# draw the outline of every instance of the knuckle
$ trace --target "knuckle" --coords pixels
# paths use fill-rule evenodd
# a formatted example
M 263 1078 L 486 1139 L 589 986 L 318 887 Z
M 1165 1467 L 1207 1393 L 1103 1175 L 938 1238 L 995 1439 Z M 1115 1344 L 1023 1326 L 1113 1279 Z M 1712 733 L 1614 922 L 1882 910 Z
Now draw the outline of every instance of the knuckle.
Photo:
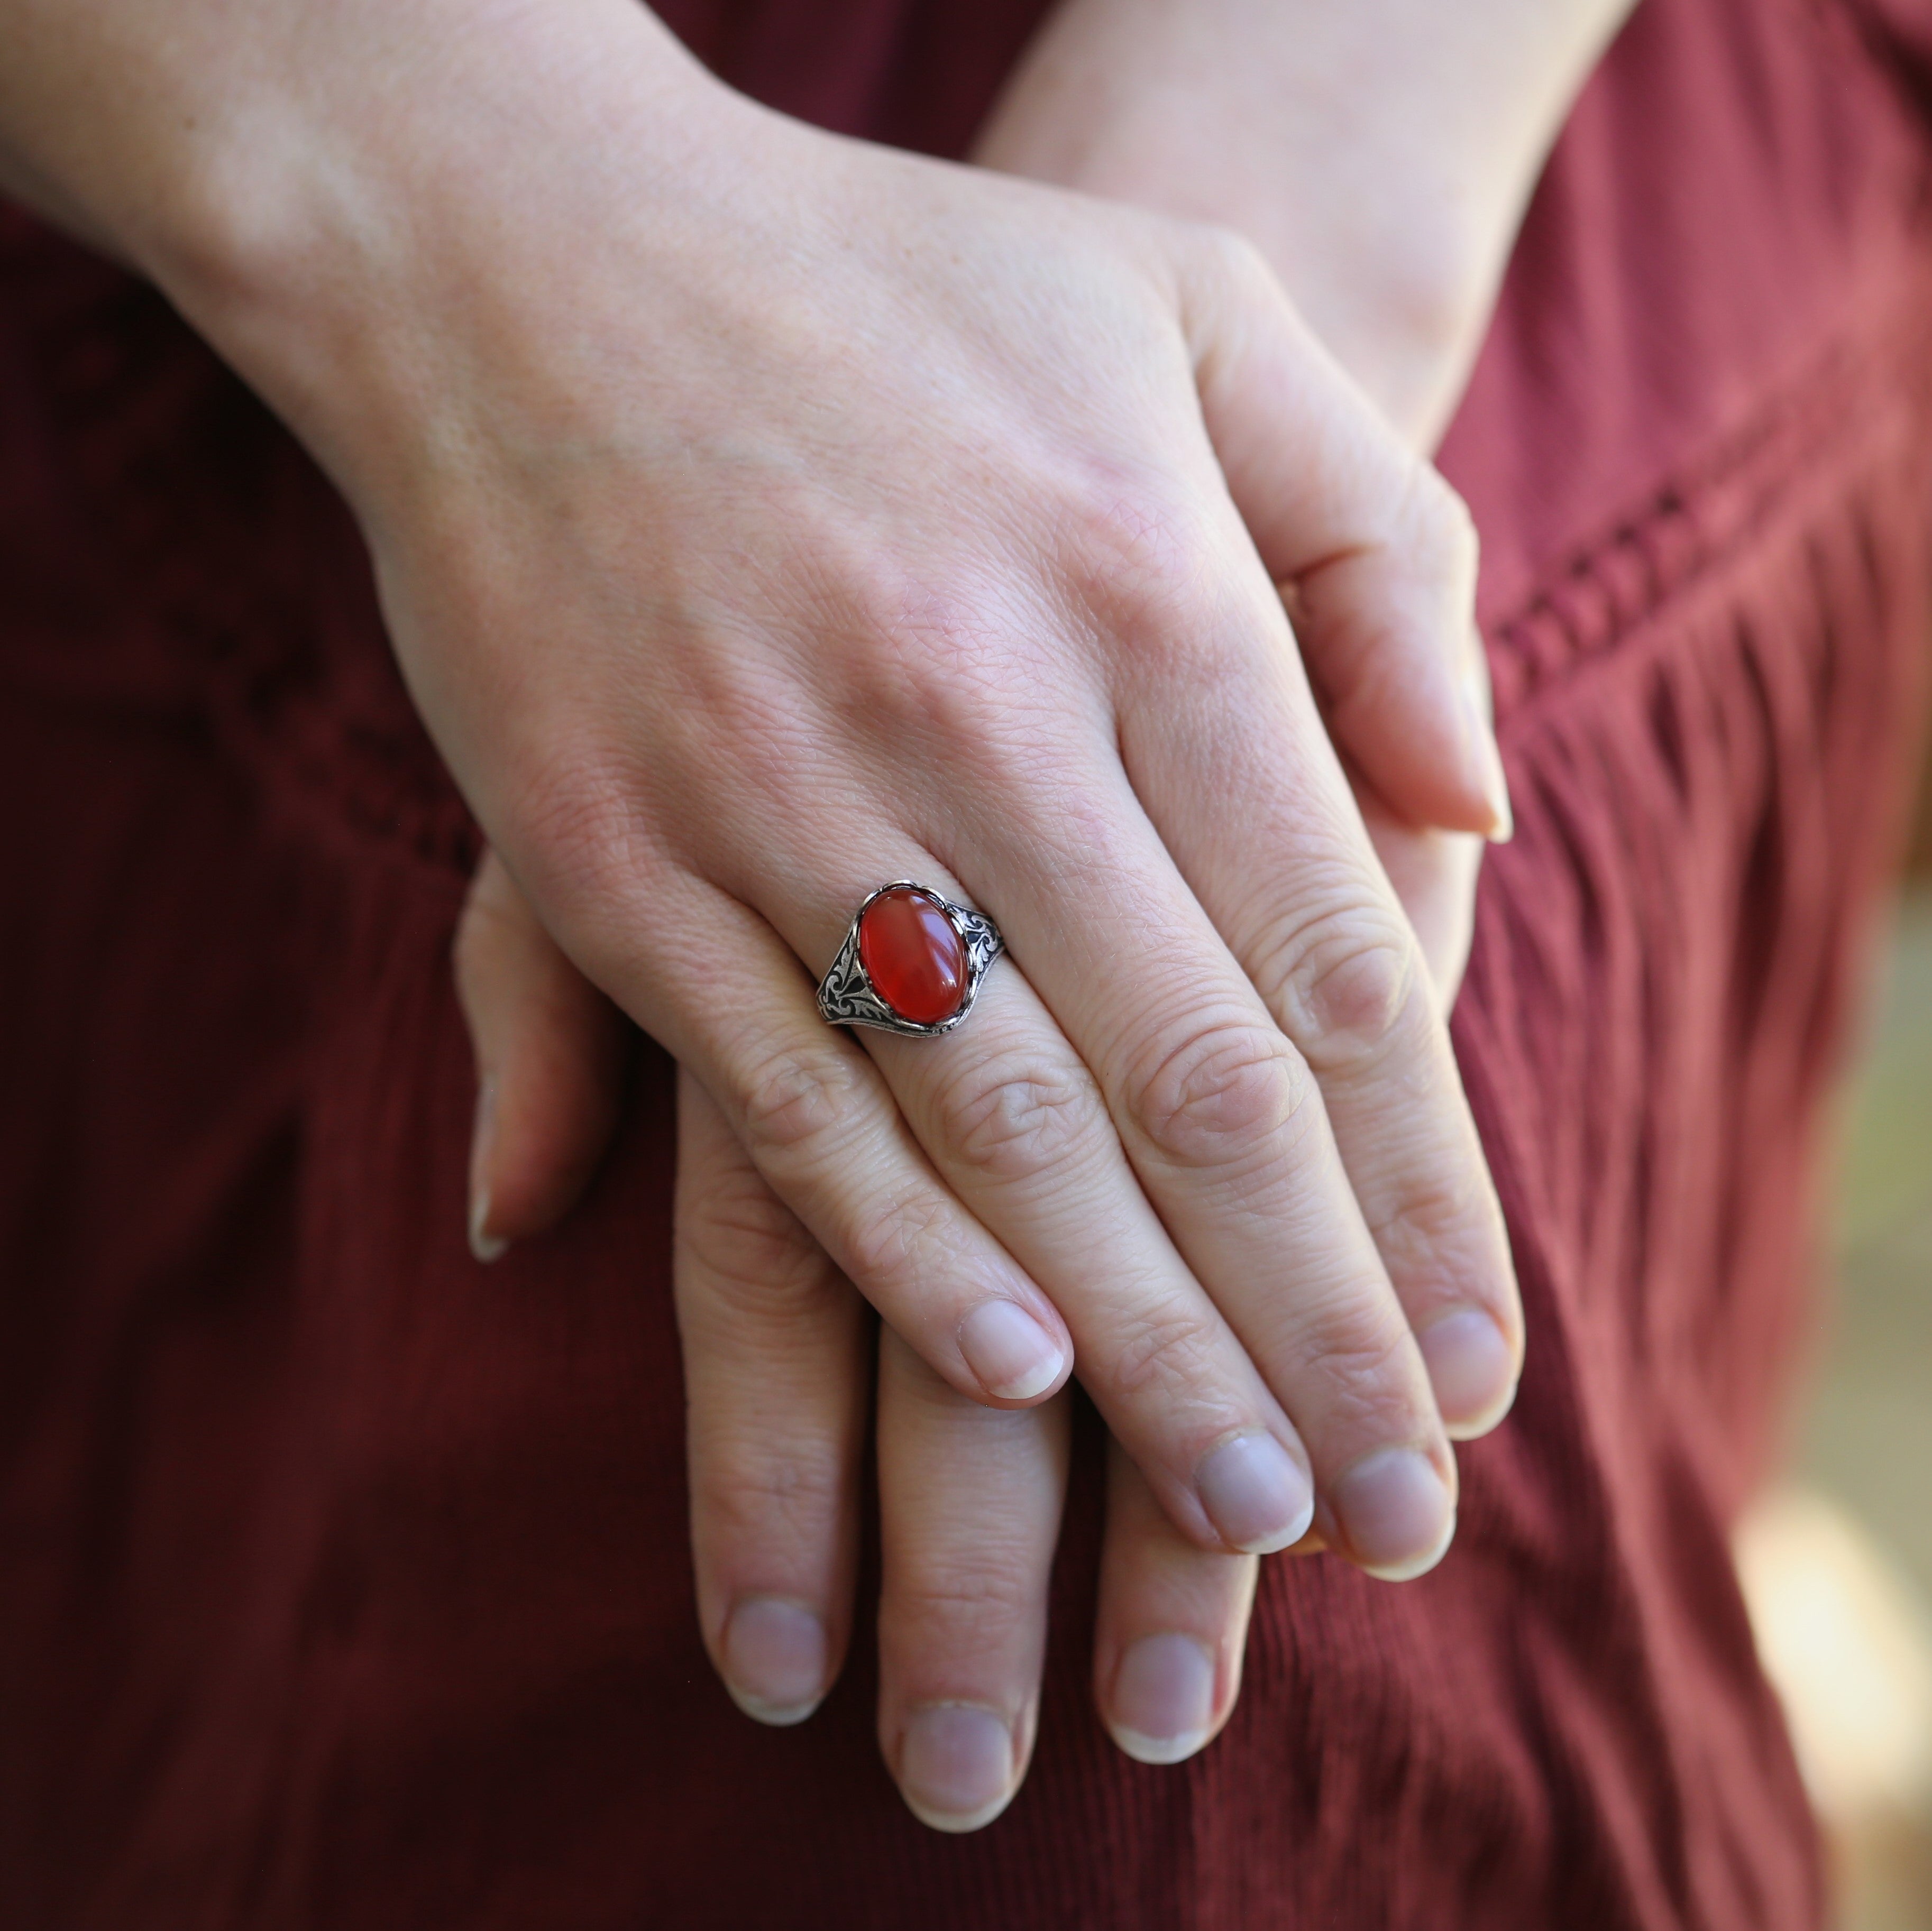
M 514 943 L 517 936 L 506 907 L 472 882 L 460 916 L 452 949 L 453 967 L 458 988 L 472 1005 L 492 979 L 491 970 Z
M 1119 471 L 1096 472 L 1076 492 L 1063 514 L 1063 563 L 1077 596 L 1108 630 L 1142 649 L 1192 652 L 1216 637 L 1229 561 L 1226 536 L 1202 503 L 1170 482 Z
M 1034 1567 L 1004 1534 L 972 1546 L 961 1545 L 938 1551 L 929 1550 L 892 1579 L 888 1595 L 892 1622 L 902 1631 L 916 1629 L 922 1637 L 940 1637 L 952 1645 L 996 1639 L 1035 1611 L 1037 1587 Z
M 998 695 L 1005 655 L 970 613 L 933 592 L 917 610 L 876 610 L 866 619 L 860 673 L 848 680 L 856 725 L 872 735 L 885 731 L 919 743 L 971 747 L 989 734 L 998 712 Z
M 914 1278 L 929 1286 L 946 1231 L 949 1210 L 938 1194 L 926 1192 L 878 1204 L 852 1219 L 841 1232 L 842 1258 L 852 1279 L 863 1289 Z
M 1370 1231 L 1392 1277 L 1435 1279 L 1444 1283 L 1449 1298 L 1492 1308 L 1501 1316 L 1515 1293 L 1506 1231 L 1480 1147 L 1472 1129 L 1451 1158 L 1430 1161 L 1422 1172 L 1408 1180 L 1391 1210 L 1371 1218 Z
M 738 1090 L 739 1132 L 753 1159 L 809 1164 L 827 1156 L 851 1129 L 863 1093 L 863 1074 L 844 1052 L 810 1049 L 779 1052 L 752 1068 L 743 1078 Z
M 766 799 L 785 799 L 800 772 L 811 769 L 811 752 L 822 727 L 814 705 L 790 664 L 763 657 L 733 638 L 680 665 L 682 701 L 662 706 L 650 721 L 655 751 L 648 773 L 655 805 L 675 823 L 686 818 L 693 787 L 716 790 L 721 772 Z
M 1325 1309 L 1308 1309 L 1303 1338 L 1295 1350 L 1304 1363 L 1297 1378 L 1296 1409 L 1319 1431 L 1350 1436 L 1412 1433 L 1415 1416 L 1431 1411 L 1406 1323 L 1394 1305 L 1354 1291 Z
M 1216 223 L 1202 225 L 1195 231 L 1206 260 L 1215 273 L 1238 291 L 1250 291 L 1278 286 L 1276 272 L 1262 249 L 1246 236 L 1234 228 Z
M 677 1229 L 687 1267 L 700 1270 L 708 1292 L 733 1315 L 749 1318 L 764 1328 L 790 1331 L 823 1313 L 836 1288 L 836 1279 L 818 1245 L 755 1173 L 745 1171 L 722 1178 L 681 1201 Z
M 1397 911 L 1376 905 L 1352 904 L 1334 907 L 1300 923 L 1280 941 L 1256 979 L 1267 1002 L 1319 1074 L 1346 1069 L 1376 1057 L 1406 1030 L 1424 989 L 1416 943 Z
M 1167 1162 L 1190 1168 L 1224 1168 L 1279 1140 L 1301 1114 L 1311 1089 L 1305 1066 L 1286 1037 L 1270 1026 L 1232 1018 L 1196 1026 L 1129 1081 L 1126 1109 L 1138 1132 Z
M 1079 1153 L 1106 1123 L 1105 1108 L 1096 1086 L 1086 1069 L 1052 1057 L 1020 1058 L 1017 1053 L 971 1065 L 946 1084 L 937 1096 L 944 1143 L 962 1165 L 995 1183 L 1022 1183 L 1058 1169 Z
M 1128 1322 L 1114 1351 L 1109 1375 L 1120 1395 L 1130 1401 L 1150 1398 L 1157 1404 L 1198 1402 L 1213 1375 L 1220 1337 L 1216 1321 L 1210 1315 L 1171 1302 L 1137 1312 Z
M 607 891 L 610 881 L 634 878 L 650 868 L 652 861 L 640 799 L 623 760 L 582 730 L 566 736 L 542 765 L 528 772 L 512 799 L 510 814 L 520 829 L 520 849 L 530 856 L 550 887 L 573 900 L 592 898 Z
M 842 1510 L 850 1471 L 837 1438 L 824 1435 L 772 1431 L 767 1423 L 756 1430 L 741 1427 L 712 1432 L 700 1464 L 701 1489 L 694 1499 L 694 1510 L 703 1516 L 708 1539 L 752 1543 L 768 1555 L 768 1540 L 781 1532 L 789 1540 L 809 1541 L 820 1535 Z
M 1066 679 L 1042 673 L 1058 645 L 1051 625 L 1030 630 L 1024 657 L 1016 654 L 1012 622 L 1000 618 L 985 595 L 928 587 L 904 592 L 868 613 L 842 646 L 845 659 L 836 681 L 836 718 L 852 741 L 868 745 L 908 782 L 922 787 L 934 773 L 968 768 L 988 794 L 1018 796 L 1039 792 L 1042 758 L 1072 755 L 1081 748 L 1090 719 L 1069 714 Z M 808 751 L 794 763 L 811 769 L 821 760 Z
M 1428 568 L 1462 591 L 1466 586 L 1472 592 L 1478 571 L 1480 544 L 1474 519 L 1462 496 L 1432 466 L 1419 462 L 1412 474 L 1405 545 Z

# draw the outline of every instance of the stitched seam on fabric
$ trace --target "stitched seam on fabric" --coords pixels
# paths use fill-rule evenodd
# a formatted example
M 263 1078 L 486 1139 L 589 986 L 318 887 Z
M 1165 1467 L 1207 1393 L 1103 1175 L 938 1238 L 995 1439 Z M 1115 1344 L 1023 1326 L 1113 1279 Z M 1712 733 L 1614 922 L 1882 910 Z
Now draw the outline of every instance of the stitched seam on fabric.
M 1488 625 L 1499 716 L 1506 730 L 1546 694 L 1592 661 L 1611 653 L 1700 582 L 1718 576 L 1752 550 L 1784 519 L 1790 499 L 1826 488 L 1841 486 L 1846 470 L 1876 460 L 1932 422 L 1932 380 L 1908 358 L 1874 350 L 1870 342 L 1839 341 L 1762 409 L 1556 570 L 1510 615 Z M 1896 379 L 1902 362 L 1911 373 L 1910 407 L 1898 409 Z

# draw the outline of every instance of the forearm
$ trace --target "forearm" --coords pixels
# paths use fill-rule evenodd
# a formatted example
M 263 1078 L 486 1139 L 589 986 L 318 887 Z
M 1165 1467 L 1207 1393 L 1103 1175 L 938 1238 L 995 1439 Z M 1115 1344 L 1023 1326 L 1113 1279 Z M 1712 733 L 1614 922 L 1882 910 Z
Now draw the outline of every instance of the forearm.
M 1576 91 L 1630 5 L 1626 0 L 1066 0 L 1022 61 L 983 134 L 978 157 L 990 164 L 1236 228 L 1264 250 L 1322 337 L 1410 432 L 1430 442 L 1446 421 L 1478 342 L 1524 206 Z
M 334 0 L 320 9 L 292 0 L 0 0 L 0 187 L 148 276 L 336 466 L 342 419 L 359 394 L 376 421 L 414 382 L 409 322 L 430 283 L 461 284 L 479 310 L 489 307 L 488 228 L 528 278 L 532 232 L 561 252 L 571 239 L 556 211 L 628 205 L 632 220 L 653 222 L 667 256 L 688 244 L 705 191 L 706 117 L 725 95 L 652 16 L 628 0 Z M 331 392 L 326 423 L 314 391 L 325 382 Z
M 455 0 L 344 0 L 320 10 L 292 0 L 181 0 L 161 8 L 140 0 L 0 0 L 0 187 L 55 218 L 75 223 L 164 274 L 184 258 L 248 239 L 250 226 L 296 214 L 291 190 L 314 196 L 326 174 L 341 180 L 388 165 L 428 163 L 430 136 L 497 120 L 516 86 L 594 91 L 598 67 L 624 57 L 648 105 L 653 79 L 691 64 L 669 33 L 631 0 L 567 5 L 508 0 L 466 7 Z

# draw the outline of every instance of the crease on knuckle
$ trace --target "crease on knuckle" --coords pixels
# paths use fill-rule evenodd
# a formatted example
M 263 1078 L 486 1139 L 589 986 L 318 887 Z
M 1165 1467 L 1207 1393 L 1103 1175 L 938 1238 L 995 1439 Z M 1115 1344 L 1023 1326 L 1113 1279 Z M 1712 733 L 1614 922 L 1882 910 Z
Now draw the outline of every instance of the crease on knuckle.
M 1211 1377 L 1219 1335 L 1213 1318 L 1171 1301 L 1136 1314 L 1126 1325 L 1124 1336 L 1114 1348 L 1109 1377 L 1121 1395 L 1130 1400 L 1151 1397 L 1157 1402 L 1196 1400 Z
M 949 1082 L 937 1096 L 946 1144 L 958 1161 L 989 1180 L 1007 1184 L 1028 1181 L 1060 1168 L 1078 1156 L 1106 1118 L 1097 1087 L 1086 1069 L 1052 1057 L 1024 1057 L 1016 1051 L 968 1066 Z
M 765 1425 L 755 1435 L 746 1429 L 718 1428 L 706 1444 L 700 1492 L 694 1498 L 694 1512 L 704 1516 L 708 1539 L 754 1543 L 765 1555 L 777 1535 L 808 1545 L 821 1539 L 842 1511 L 849 1471 L 840 1441 L 829 1434 L 771 1429 Z
M 1324 910 L 1284 933 L 1254 977 L 1264 999 L 1318 1074 L 1348 1070 L 1376 1060 L 1412 1024 L 1420 1003 L 1426 1003 L 1418 947 L 1406 924 L 1393 910 L 1354 903 Z
M 700 1192 L 688 1194 L 680 1201 L 677 1232 L 688 1260 L 702 1272 L 706 1291 L 734 1315 L 752 1318 L 762 1329 L 775 1330 L 774 1345 L 789 1345 L 798 1327 L 821 1318 L 838 1286 L 837 1279 L 815 1240 L 754 1171 L 718 1180 Z
M 926 1190 L 878 1204 L 849 1222 L 842 1234 L 842 1258 L 848 1274 L 862 1289 L 872 1290 L 888 1284 L 908 1282 L 930 1289 L 940 1264 L 950 1216 L 949 1204 L 938 1194 Z
M 1240 1020 L 1220 1020 L 1195 1028 L 1130 1082 L 1127 1111 L 1142 1136 L 1169 1164 L 1194 1169 L 1224 1169 L 1250 1157 L 1260 1147 L 1276 1145 L 1304 1114 L 1311 1087 L 1305 1068 L 1289 1040 L 1270 1027 Z
M 1348 1435 L 1413 1435 L 1418 1412 L 1427 1408 L 1427 1393 L 1419 1385 L 1407 1327 L 1396 1308 L 1374 1312 L 1360 1305 L 1336 1314 L 1330 1322 L 1312 1324 L 1299 1348 L 1304 1361 L 1297 1408 L 1311 1415 L 1319 1414 L 1323 1429 Z
M 908 1563 L 892 1578 L 886 1597 L 892 1622 L 901 1632 L 917 1630 L 922 1641 L 942 1638 L 947 1649 L 999 1640 L 1035 1611 L 1038 1601 L 1038 1565 L 1016 1546 L 1010 1533 L 995 1531 L 976 1547 L 926 1552 L 918 1561 Z
M 751 1069 L 739 1084 L 737 1129 L 753 1159 L 790 1165 L 814 1165 L 830 1156 L 853 1130 L 864 1090 L 863 1074 L 844 1051 L 809 1049 L 781 1051 Z
M 1499 1272 L 1507 1278 L 1508 1241 L 1480 1148 L 1472 1136 L 1466 1157 L 1454 1163 L 1433 1163 L 1423 1177 L 1406 1187 L 1395 1210 L 1371 1220 L 1371 1233 L 1393 1276 L 1434 1279 L 1444 1284 L 1444 1299 L 1489 1305 L 1498 1294 Z

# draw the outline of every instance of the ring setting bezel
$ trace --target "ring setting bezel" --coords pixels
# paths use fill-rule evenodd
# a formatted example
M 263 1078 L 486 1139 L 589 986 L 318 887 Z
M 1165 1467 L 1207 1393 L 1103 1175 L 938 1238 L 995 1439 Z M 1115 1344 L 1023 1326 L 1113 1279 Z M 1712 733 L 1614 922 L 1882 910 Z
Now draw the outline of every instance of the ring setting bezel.
M 868 1027 L 908 1036 L 934 1038 L 956 1030 L 970 1016 L 987 973 L 1004 949 L 1003 937 L 992 919 L 916 881 L 902 880 L 887 882 L 869 893 L 854 915 L 838 952 L 818 988 L 818 1003 L 821 1015 L 830 1024 Z M 866 913 L 876 901 L 896 891 L 913 892 L 940 909 L 961 940 L 965 961 L 965 986 L 958 1008 L 943 1021 L 928 1024 L 910 1019 L 892 1007 L 874 988 L 861 955 L 860 932 Z

